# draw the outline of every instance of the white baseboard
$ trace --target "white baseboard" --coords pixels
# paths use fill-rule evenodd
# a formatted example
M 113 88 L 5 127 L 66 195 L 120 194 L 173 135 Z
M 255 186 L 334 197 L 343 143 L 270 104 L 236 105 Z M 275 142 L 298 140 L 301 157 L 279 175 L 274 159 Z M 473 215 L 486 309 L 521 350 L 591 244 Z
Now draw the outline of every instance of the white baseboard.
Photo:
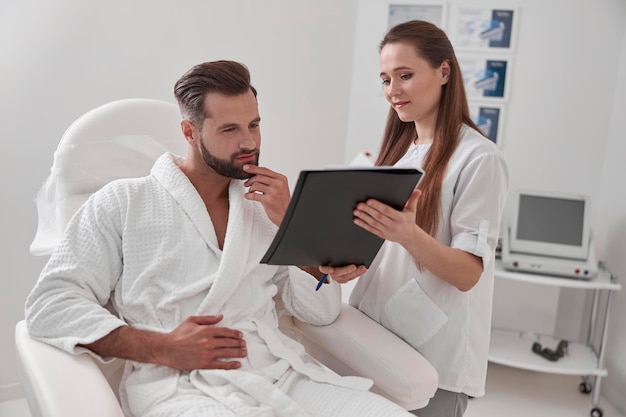
M 12 400 L 24 397 L 24 392 L 22 387 L 20 383 L 14 383 L 10 384 L 0 385 L 0 402 Z

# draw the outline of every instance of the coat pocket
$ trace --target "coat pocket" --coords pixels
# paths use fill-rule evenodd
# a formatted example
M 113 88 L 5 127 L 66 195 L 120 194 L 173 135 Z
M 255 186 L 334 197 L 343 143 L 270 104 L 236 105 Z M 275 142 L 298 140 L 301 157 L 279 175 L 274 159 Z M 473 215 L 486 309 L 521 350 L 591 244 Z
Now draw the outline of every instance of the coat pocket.
M 399 336 L 416 349 L 435 335 L 448 320 L 447 315 L 430 298 L 421 288 L 415 280 L 412 279 L 405 284 L 388 299 L 384 306 L 384 311 L 381 317 L 381 324 Z

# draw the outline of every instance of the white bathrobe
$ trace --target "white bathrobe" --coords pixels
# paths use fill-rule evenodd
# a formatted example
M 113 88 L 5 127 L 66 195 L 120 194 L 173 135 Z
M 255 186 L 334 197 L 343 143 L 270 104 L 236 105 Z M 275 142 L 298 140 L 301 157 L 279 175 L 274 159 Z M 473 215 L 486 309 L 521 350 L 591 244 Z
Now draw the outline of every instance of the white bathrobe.
M 218 325 L 243 331 L 249 353 L 238 370 L 201 370 L 182 372 L 163 366 L 127 361 L 120 394 L 125 413 L 134 416 L 150 414 L 151 407 L 177 398 L 182 392 L 203 394 L 226 406 L 237 415 L 272 415 L 290 417 L 305 415 L 299 406 L 283 393 L 285 385 L 303 375 L 313 380 L 365 391 L 372 385 L 370 380 L 354 377 L 342 378 L 327 370 L 306 355 L 302 346 L 279 331 L 274 298 L 278 291 L 288 312 L 302 321 L 322 325 L 335 321 L 340 309 L 340 290 L 337 284 L 324 285 L 318 292 L 314 291 L 316 280 L 296 267 L 278 267 L 259 263 L 278 228 L 269 221 L 260 203 L 244 199 L 243 181 L 232 180 L 229 190 L 229 217 L 223 250 L 219 249 L 213 226 L 204 204 L 194 187 L 178 167 L 179 158 L 166 153 L 156 162 L 148 177 L 113 181 L 91 196 L 70 221 L 64 238 L 44 269 L 26 304 L 26 317 L 31 336 L 73 353 L 88 351 L 76 345 L 90 343 L 125 325 L 167 333 L 191 315 L 223 315 L 224 319 Z M 102 307 L 110 302 L 117 316 Z M 182 407 L 191 407 L 191 402 L 183 402 Z

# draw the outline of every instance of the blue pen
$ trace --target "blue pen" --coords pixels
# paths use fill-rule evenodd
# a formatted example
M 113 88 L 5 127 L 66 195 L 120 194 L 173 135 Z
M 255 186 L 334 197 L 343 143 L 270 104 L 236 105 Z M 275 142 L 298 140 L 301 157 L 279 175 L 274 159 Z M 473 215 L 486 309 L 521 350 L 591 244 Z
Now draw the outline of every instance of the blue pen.
M 315 290 L 318 291 L 321 287 L 322 285 L 326 280 L 328 274 L 323 274 L 318 283 Z

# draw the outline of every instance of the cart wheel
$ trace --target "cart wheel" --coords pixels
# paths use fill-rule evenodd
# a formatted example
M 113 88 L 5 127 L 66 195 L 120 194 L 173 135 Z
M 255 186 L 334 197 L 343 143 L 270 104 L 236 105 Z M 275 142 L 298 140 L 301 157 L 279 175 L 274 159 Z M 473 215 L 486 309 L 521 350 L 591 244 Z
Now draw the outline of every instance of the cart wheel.
M 596 407 L 593 407 L 590 413 L 591 417 L 601 417 L 603 416 L 603 412 L 600 408 Z
M 591 393 L 592 389 L 591 383 L 587 381 L 584 381 L 579 384 L 579 391 L 584 394 L 588 394 Z

